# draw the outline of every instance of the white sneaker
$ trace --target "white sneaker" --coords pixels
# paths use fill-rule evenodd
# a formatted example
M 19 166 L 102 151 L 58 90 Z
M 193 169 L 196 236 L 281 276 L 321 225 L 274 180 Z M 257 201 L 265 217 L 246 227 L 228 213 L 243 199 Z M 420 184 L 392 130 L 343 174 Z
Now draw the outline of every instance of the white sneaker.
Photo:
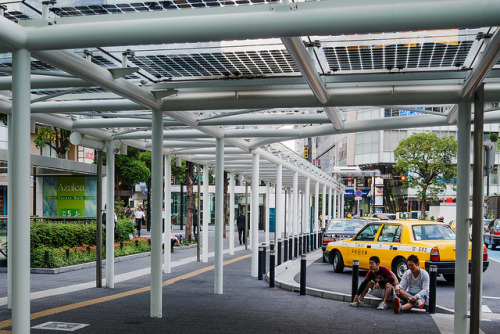
M 386 310 L 387 308 L 387 304 L 386 304 L 383 302 L 381 302 L 377 308 L 377 310 Z
M 358 301 L 350 303 L 350 306 L 355 307 L 360 307 L 364 306 L 364 301 L 362 301 L 358 300 Z

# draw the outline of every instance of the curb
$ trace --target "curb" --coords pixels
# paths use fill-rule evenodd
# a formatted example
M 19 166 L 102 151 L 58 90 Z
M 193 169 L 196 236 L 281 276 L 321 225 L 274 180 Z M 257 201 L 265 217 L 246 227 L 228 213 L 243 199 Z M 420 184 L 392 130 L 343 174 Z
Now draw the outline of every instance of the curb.
M 96 261 L 90 262 L 74 265 L 56 268 L 31 268 L 30 271 L 33 274 L 57 274 L 75 271 L 83 269 L 91 268 L 96 267 Z M 134 259 L 139 258 L 151 256 L 151 252 L 143 252 L 145 253 L 140 253 L 128 255 L 127 256 L 115 257 L 115 263 Z M 179 250 L 191 248 L 195 248 L 196 244 L 185 246 L 181 246 L 175 247 Z M 7 268 L 5 267 L 0 268 L 0 273 L 7 273 Z M 102 262 L 104 267 L 106 260 L 103 260 Z
M 284 290 L 295 292 L 300 292 L 300 284 L 295 281 L 294 278 L 300 271 L 300 256 L 297 259 L 288 261 L 276 267 L 275 272 L 275 286 Z M 351 303 L 351 295 L 343 293 L 330 291 L 309 287 L 306 286 L 306 295 L 327 299 L 336 300 Z M 306 266 L 310 266 L 314 262 L 318 260 L 322 255 L 321 249 L 320 249 L 308 254 L 306 258 L 307 262 Z M 365 304 L 376 306 L 380 303 L 381 299 L 374 297 L 369 297 L 367 296 L 364 298 Z M 442 306 L 436 305 L 436 313 L 450 314 L 454 314 L 454 310 Z M 269 273 L 266 273 L 266 281 L 269 282 Z M 422 309 L 417 311 L 422 312 Z

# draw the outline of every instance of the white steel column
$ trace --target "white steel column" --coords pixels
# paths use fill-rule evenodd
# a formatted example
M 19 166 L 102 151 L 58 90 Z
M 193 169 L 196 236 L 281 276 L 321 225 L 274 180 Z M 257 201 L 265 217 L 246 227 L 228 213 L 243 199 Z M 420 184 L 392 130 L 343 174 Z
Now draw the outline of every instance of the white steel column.
M 229 240 L 229 253 L 230 255 L 234 255 L 234 230 L 235 218 L 234 214 L 235 210 L 235 195 L 234 190 L 235 192 L 234 185 L 234 172 L 230 172 L 229 175 L 229 193 L 230 197 L 229 202 L 230 200 L 229 211 L 230 209 L 229 216 L 229 223 L 230 227 Z
M 215 196 L 215 247 L 214 289 L 215 294 L 223 294 L 223 236 L 224 214 L 224 143 L 223 138 L 216 138 L 216 173 L 215 177 L 216 181 Z
M 275 217 L 275 245 L 277 248 L 277 242 L 279 238 L 282 238 L 282 234 L 284 227 L 284 197 L 282 191 L 282 163 L 277 166 L 276 174 L 275 195 L 276 200 Z
M 334 212 L 335 212 L 333 208 L 334 202 L 334 198 L 332 196 L 332 189 L 333 188 L 329 187 L 328 201 L 329 217 L 333 219 L 334 217 Z
M 325 227 L 326 213 L 326 184 L 323 185 L 322 203 L 322 216 L 320 229 L 324 227 Z
M 258 230 L 259 208 L 259 154 L 252 154 L 252 170 L 251 193 L 251 226 L 250 230 L 251 236 L 251 245 L 252 247 L 251 252 L 252 256 L 251 265 L 251 277 L 258 277 Z
M 287 214 L 287 225 L 286 223 L 287 229 L 287 237 L 293 235 L 292 227 L 293 207 L 293 201 L 292 188 L 287 188 L 287 208 L 286 206 Z M 289 247 L 291 247 L 290 245 L 289 243 Z
M 208 165 L 204 165 L 203 170 L 203 218 L 202 242 L 202 262 L 208 262 L 208 226 L 210 218 L 210 211 L 209 188 L 209 170 Z
M 313 231 L 314 232 L 318 231 L 319 210 L 319 181 L 316 181 L 315 188 L 315 197 L 314 204 L 315 202 L 314 211 Z
M 304 221 L 303 231 L 301 232 L 305 233 L 309 233 L 310 229 L 310 222 L 311 218 L 310 213 L 311 202 L 310 201 L 310 178 L 308 177 L 307 176 L 306 180 L 304 198 L 304 209 L 305 213 L 303 223 Z
M 8 200 L 12 198 L 12 192 L 14 188 L 12 177 L 12 173 L 8 173 L 7 204 L 7 212 L 8 216 L 7 221 L 7 231 L 11 231 L 12 221 L 12 200 Z M 13 162 L 12 155 L 14 149 L 13 145 L 14 143 L 13 134 L 14 132 L 12 119 L 12 114 L 7 114 L 8 136 L 8 166 Z M 13 282 L 12 275 L 12 266 L 7 265 L 7 308 L 12 310 L 12 286 Z M 7 233 L 7 245 L 12 245 L 12 233 Z M 7 263 L 13 263 L 12 258 L 12 252 L 8 250 L 7 257 Z
M 339 203 L 340 209 L 339 207 L 340 214 L 340 218 L 344 218 L 344 202 L 345 200 L 344 193 L 343 191 L 339 191 Z
M 337 208 L 338 198 L 337 194 L 337 190 L 335 187 L 334 192 L 334 194 L 332 200 L 333 198 L 333 214 L 332 218 L 338 218 L 339 216 L 336 211 L 341 209 Z
M 293 179 L 293 194 L 292 215 L 292 236 L 295 237 L 298 235 L 298 216 L 299 208 L 298 179 L 298 172 L 294 172 Z M 294 244 L 294 242 L 291 243 Z
M 163 113 L 159 111 L 152 111 L 152 137 L 151 176 L 151 245 L 151 281 L 150 304 L 150 317 L 162 318 L 162 226 L 162 173 L 163 166 L 162 162 L 163 152 Z M 169 251 L 170 247 L 165 247 L 165 251 Z
M 171 239 L 171 155 L 166 155 L 164 159 L 164 177 L 165 181 L 164 188 L 164 195 L 165 201 L 164 206 L 165 214 L 165 218 L 164 249 L 164 273 L 171 273 L 171 255 L 170 251 Z
M 455 273 L 454 333 L 459 334 L 467 334 L 468 289 L 468 275 L 462 274 L 468 272 L 469 224 L 468 220 L 469 216 L 470 194 L 470 152 L 471 130 L 471 107 L 470 102 L 459 102 L 458 127 L 457 178 L 457 198 L 456 213 L 457 221 L 456 248 Z
M 270 186 L 269 182 L 266 182 L 266 191 L 264 209 L 265 207 L 265 244 L 268 245 L 270 244 L 270 235 L 269 237 L 270 231 L 270 225 L 269 227 L 270 219 L 269 211 L 270 199 Z M 275 215 L 275 237 L 276 235 L 277 230 L 276 223 L 276 213 Z
M 12 271 L 12 333 L 30 333 L 30 211 L 26 209 L 26 202 L 30 197 L 30 72 L 31 60 L 29 51 L 22 49 L 12 52 L 13 65 L 12 96 L 12 127 L 12 135 L 15 139 L 12 144 L 13 151 L 9 163 L 9 172 L 12 176 L 11 207 L 9 232 L 12 236 L 12 243 L 8 245 L 9 253 L 12 252 L 12 261 L 9 265 Z
M 106 228 L 106 287 L 110 288 L 114 288 L 114 223 L 114 189 L 115 167 L 115 145 L 113 140 L 107 141 L 106 164 L 106 218 L 107 216 Z

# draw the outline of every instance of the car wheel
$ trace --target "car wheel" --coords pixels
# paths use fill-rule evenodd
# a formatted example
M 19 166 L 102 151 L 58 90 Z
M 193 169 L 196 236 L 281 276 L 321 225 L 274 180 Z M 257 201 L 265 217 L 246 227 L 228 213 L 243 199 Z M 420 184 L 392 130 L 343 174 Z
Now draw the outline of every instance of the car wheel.
M 454 283 L 455 277 L 455 275 L 453 274 L 443 274 L 444 279 L 448 282 L 450 283 Z
M 344 265 L 342 255 L 337 251 L 336 250 L 333 256 L 333 268 L 334 272 L 338 273 L 342 273 L 344 268 Z
M 394 273 L 398 279 L 400 282 L 402 278 L 407 269 L 407 263 L 406 259 L 402 258 L 398 258 L 394 263 L 392 268 Z

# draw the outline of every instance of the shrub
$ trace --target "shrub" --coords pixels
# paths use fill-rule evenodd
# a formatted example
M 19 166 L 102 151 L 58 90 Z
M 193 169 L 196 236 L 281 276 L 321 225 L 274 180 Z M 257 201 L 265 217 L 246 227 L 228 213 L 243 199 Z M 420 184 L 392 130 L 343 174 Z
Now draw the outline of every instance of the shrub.
M 31 224 L 31 248 L 32 250 L 42 246 L 47 246 L 55 248 L 62 247 L 66 247 L 70 248 L 77 245 L 87 244 L 90 245 L 95 245 L 96 241 L 96 224 L 82 225 L 84 224 L 56 223 L 39 222 Z
M 31 224 L 31 250 L 44 246 L 55 248 L 63 247 L 64 248 L 70 248 L 83 245 L 96 245 L 96 235 L 97 229 L 95 223 L 87 225 L 82 224 L 62 223 L 57 223 L 37 222 Z M 129 239 L 130 234 L 134 234 L 134 223 L 128 219 L 118 220 L 115 229 L 115 237 L 116 241 L 124 241 Z M 103 238 L 105 241 L 105 231 L 103 231 Z
M 115 240 L 119 242 L 120 241 L 124 241 L 130 239 L 130 234 L 134 235 L 135 231 L 134 223 L 131 220 L 127 219 L 119 219 L 116 224 L 115 229 Z

